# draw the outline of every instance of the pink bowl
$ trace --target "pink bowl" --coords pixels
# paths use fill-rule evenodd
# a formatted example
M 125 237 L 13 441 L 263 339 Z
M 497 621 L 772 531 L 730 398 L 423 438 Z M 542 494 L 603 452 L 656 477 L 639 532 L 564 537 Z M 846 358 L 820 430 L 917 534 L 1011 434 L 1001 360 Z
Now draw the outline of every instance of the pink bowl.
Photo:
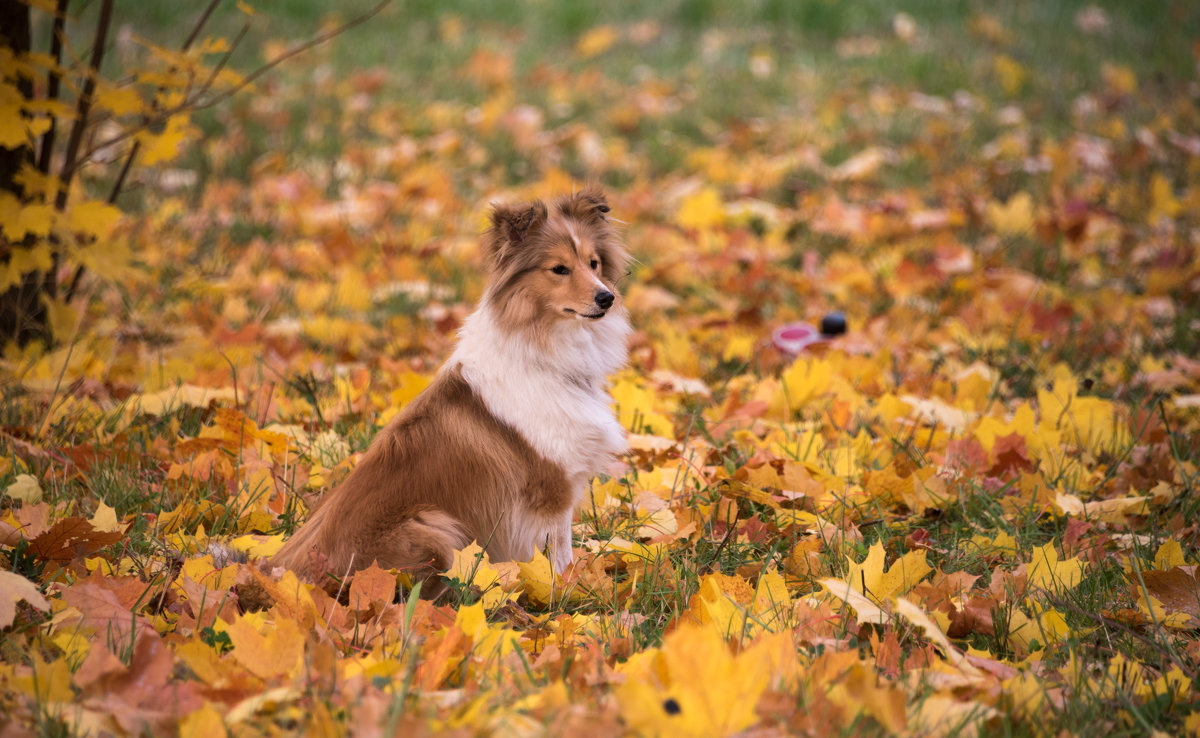
M 772 338 L 773 345 L 782 352 L 795 356 L 799 354 L 806 347 L 816 342 L 824 340 L 817 328 L 808 323 L 798 322 L 783 325 L 774 331 Z

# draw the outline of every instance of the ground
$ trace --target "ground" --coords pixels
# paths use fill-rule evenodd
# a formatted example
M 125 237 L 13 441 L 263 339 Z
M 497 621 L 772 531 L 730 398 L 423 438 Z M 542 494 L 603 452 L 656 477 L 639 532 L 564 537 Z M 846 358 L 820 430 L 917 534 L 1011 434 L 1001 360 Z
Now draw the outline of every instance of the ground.
M 1200 79 L 1200 11 L 1185 1 L 1137 4 L 922 2 L 754 2 L 645 5 L 398 3 L 179 125 L 177 157 L 137 169 L 57 347 L 5 348 L 0 416 L 0 552 L 0 703 L 13 725 L 41 735 L 180 732 L 186 735 L 385 734 L 398 729 L 471 733 L 1036 735 L 1100 731 L 1117 736 L 1200 732 L 1197 464 L 1200 460 Z M 576 566 L 555 578 L 546 560 L 491 563 L 473 546 L 455 559 L 442 600 L 414 598 L 403 573 L 366 569 L 335 599 L 294 579 L 266 577 L 251 563 L 275 551 L 388 420 L 430 381 L 483 287 L 477 242 L 491 202 L 553 196 L 593 181 L 604 186 L 637 263 L 621 288 L 636 329 L 629 368 L 611 379 L 616 411 L 634 447 L 617 476 L 597 478 L 575 521 Z M 244 75 L 298 41 L 369 10 L 365 3 L 328 18 L 317 2 L 257 11 L 229 66 Z M 138 65 L 140 38 L 175 49 L 196 20 L 157 0 L 118 18 L 115 64 Z M 842 313 L 848 331 L 789 354 L 772 336 L 777 329 Z M 207 31 L 234 40 L 247 14 L 223 5 Z M 91 165 L 82 186 L 103 194 L 118 162 Z M 244 551 L 251 564 L 211 555 L 216 541 Z M 266 610 L 245 607 L 249 589 L 264 593 Z

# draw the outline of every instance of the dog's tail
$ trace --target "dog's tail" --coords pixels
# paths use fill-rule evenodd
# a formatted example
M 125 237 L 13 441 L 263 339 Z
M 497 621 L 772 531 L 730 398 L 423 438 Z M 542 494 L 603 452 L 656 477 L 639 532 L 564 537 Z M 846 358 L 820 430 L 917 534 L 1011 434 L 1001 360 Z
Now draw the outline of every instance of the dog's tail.
M 315 582 L 324 572 L 312 572 L 312 559 L 310 552 L 317 548 L 317 544 L 329 506 L 320 504 L 311 514 L 309 518 L 292 536 L 270 560 L 269 564 L 270 568 L 281 567 L 295 572 L 300 576 Z
M 471 537 L 461 522 L 445 511 L 433 507 L 420 511 L 391 531 L 379 542 L 376 557 L 380 566 L 405 571 L 418 580 L 427 580 L 448 569 L 453 561 L 453 553 L 471 543 Z
M 366 540 L 338 540 L 326 550 L 318 544 L 323 539 L 330 540 L 319 533 L 325 524 L 332 524 L 333 519 L 325 520 L 326 506 L 321 506 L 270 561 L 269 568 L 283 567 L 335 594 L 343 589 L 343 580 L 347 576 L 376 562 L 382 569 L 397 569 L 424 583 L 422 596 L 434 597 L 444 589 L 437 580 L 439 574 L 451 566 L 454 552 L 470 543 L 471 538 L 462 523 L 445 511 L 434 508 L 423 509 L 383 533 Z

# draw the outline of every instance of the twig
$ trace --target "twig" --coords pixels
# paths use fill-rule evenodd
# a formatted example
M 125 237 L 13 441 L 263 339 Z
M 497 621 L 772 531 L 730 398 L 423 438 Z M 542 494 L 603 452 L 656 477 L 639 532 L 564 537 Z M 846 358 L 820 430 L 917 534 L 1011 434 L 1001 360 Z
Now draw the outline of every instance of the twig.
M 141 148 L 140 141 L 134 140 L 106 200 L 108 204 L 113 205 L 123 188 L 129 172 Z M 194 42 L 218 5 L 223 0 L 212 0 L 209 4 L 181 46 L 181 50 L 186 52 Z M 84 264 L 79 264 L 74 273 L 65 294 L 65 301 L 70 303 L 85 272 Z M 50 99 L 55 99 L 57 88 L 56 84 L 49 95 Z M 68 0 L 60 0 L 60 11 L 65 11 L 65 6 Z M 61 29 L 61 14 L 56 20 L 56 28 Z M 48 135 L 52 144 L 53 123 Z M 60 39 L 56 35 L 56 42 Z M 47 154 L 44 149 L 43 155 Z
M 58 0 L 56 8 L 52 32 L 51 47 L 51 54 L 53 61 L 53 66 L 47 71 L 47 99 L 53 101 L 58 99 L 61 80 L 60 69 L 63 45 L 66 12 L 69 0 Z M 49 172 L 56 133 L 57 120 L 56 116 L 51 116 L 49 127 L 43 136 L 37 164 L 38 170 L 45 175 Z
M 102 60 L 112 14 L 113 0 L 103 0 L 91 57 L 83 89 L 77 101 L 76 114 L 69 137 L 62 169 L 60 175 L 59 189 L 55 201 L 56 210 L 62 211 L 66 205 L 71 179 L 77 168 L 79 149 L 87 123 Z
M 372 18 L 384 9 L 393 0 L 383 0 L 379 4 L 361 15 L 329 31 L 319 34 L 308 41 L 288 50 L 245 77 L 239 84 L 209 100 L 196 102 L 194 108 L 199 109 L 210 107 L 227 99 L 251 84 L 257 79 L 285 61 L 332 39 L 346 31 L 363 23 Z
M 379 4 L 357 17 L 329 31 L 319 34 L 311 39 L 288 50 L 245 77 L 239 84 L 220 94 L 207 99 L 199 99 L 209 89 L 202 87 L 197 93 L 175 106 L 161 111 L 140 124 L 93 145 L 81 160 L 86 160 L 95 152 L 122 142 L 153 126 L 163 122 L 181 112 L 205 109 L 216 105 L 233 96 L 276 67 L 289 59 L 328 41 L 344 32 L 369 20 L 383 10 L 393 0 L 383 0 Z
M 61 171 L 54 206 L 56 211 L 62 212 L 66 206 L 72 177 L 76 169 L 80 145 L 86 128 L 101 64 L 112 14 L 113 0 L 103 0 L 90 61 L 83 89 L 77 101 L 76 116 L 71 129 Z M 52 299 L 57 297 L 58 287 L 57 277 L 61 256 L 58 248 L 53 248 L 51 256 L 52 264 L 50 271 L 45 276 L 42 288 L 45 294 Z M 57 243 L 53 237 L 50 242 Z

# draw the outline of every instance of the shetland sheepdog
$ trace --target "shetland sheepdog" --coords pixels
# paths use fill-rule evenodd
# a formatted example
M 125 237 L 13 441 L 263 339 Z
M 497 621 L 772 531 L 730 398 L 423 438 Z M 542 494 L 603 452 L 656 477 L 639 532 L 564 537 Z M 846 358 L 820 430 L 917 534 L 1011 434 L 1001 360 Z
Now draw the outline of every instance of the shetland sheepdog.
M 602 191 L 591 186 L 571 196 L 517 206 L 495 206 L 482 244 L 489 277 L 482 300 L 460 329 L 457 347 L 430 385 L 378 435 L 348 477 L 327 494 L 308 519 L 270 562 L 327 587 L 326 574 L 341 577 L 375 563 L 425 580 L 450 566 L 453 551 L 478 540 L 493 561 L 525 561 L 548 546 L 552 567 L 560 573 L 572 562 L 572 515 L 590 480 L 627 449 L 626 435 L 611 410 L 606 376 L 625 365 L 630 327 L 617 287 L 630 259 L 607 215 L 610 208 Z

